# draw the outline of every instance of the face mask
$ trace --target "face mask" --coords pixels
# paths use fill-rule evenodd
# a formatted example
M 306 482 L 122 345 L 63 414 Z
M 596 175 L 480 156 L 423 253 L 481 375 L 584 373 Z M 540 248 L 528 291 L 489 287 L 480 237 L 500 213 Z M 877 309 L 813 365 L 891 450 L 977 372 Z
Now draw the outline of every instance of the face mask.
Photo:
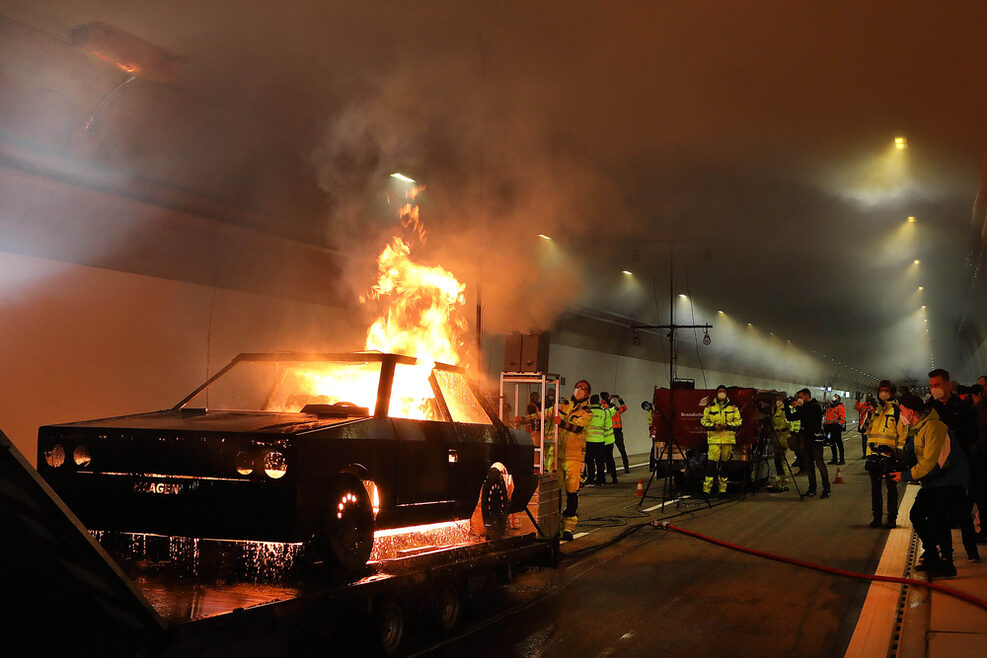
M 722 401 L 724 401 L 726 398 L 727 397 L 725 393 L 718 393 L 717 396 L 717 400 Z
M 939 400 L 943 399 L 944 395 L 944 389 L 940 387 L 931 387 L 931 393 L 934 399 Z
M 889 400 L 890 398 L 890 393 L 885 391 L 879 392 L 878 396 L 880 400 L 885 401 Z

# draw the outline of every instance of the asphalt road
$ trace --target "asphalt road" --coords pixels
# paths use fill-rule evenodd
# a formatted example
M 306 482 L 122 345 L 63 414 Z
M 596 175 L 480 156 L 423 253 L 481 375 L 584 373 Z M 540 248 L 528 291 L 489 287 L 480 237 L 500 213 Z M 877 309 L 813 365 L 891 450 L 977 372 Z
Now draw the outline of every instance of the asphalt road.
M 726 549 L 691 537 L 646 526 L 631 531 L 629 527 L 659 518 L 659 510 L 636 518 L 634 490 L 638 478 L 649 474 L 638 468 L 615 487 L 584 489 L 580 504 L 581 531 L 591 533 L 564 545 L 560 568 L 531 571 L 478 603 L 460 634 L 418 651 L 428 656 L 627 656 L 665 654 L 696 656 L 843 656 L 855 626 L 869 584 L 865 581 L 825 574 Z M 845 484 L 834 484 L 832 499 L 799 499 L 795 492 L 748 495 L 744 501 L 733 490 L 729 499 L 715 501 L 715 508 L 666 506 L 664 517 L 676 525 L 740 545 L 857 572 L 874 573 L 888 531 L 870 528 L 869 481 L 854 438 L 846 443 L 849 463 L 841 469 Z M 611 545 L 604 545 L 622 533 L 627 536 Z M 807 478 L 798 478 L 804 491 Z

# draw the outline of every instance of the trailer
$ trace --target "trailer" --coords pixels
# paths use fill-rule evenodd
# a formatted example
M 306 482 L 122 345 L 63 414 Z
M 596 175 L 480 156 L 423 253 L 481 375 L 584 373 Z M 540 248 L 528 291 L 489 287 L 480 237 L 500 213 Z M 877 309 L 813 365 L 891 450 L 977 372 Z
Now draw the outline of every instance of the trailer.
M 461 622 L 464 606 L 472 597 L 510 579 L 521 568 L 556 565 L 559 541 L 530 532 L 495 540 L 423 550 L 409 556 L 376 561 L 360 579 L 349 582 L 310 578 L 284 585 L 181 579 L 125 570 L 86 529 L 6 436 L 0 431 L 0 562 L 4 570 L 4 596 L 0 597 L 0 627 L 7 646 L 29 647 L 34 655 L 115 656 L 303 656 L 355 651 L 393 655 L 401 653 L 413 632 L 452 633 Z

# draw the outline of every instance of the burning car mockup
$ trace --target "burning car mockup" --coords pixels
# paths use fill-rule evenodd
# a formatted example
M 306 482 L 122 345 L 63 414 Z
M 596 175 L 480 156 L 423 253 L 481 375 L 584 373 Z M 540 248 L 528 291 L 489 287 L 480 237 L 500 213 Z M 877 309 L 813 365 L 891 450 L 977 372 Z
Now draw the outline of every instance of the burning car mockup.
M 46 426 L 39 429 L 38 466 L 41 474 L 89 530 L 184 537 L 302 544 L 308 562 L 351 571 L 362 569 L 371 555 L 375 531 L 474 518 L 474 532 L 492 539 L 504 535 L 509 513 L 523 511 L 538 483 L 533 467 L 533 444 L 527 433 L 504 426 L 484 404 L 461 368 L 390 354 L 365 352 L 344 354 L 259 353 L 241 355 L 170 410 Z

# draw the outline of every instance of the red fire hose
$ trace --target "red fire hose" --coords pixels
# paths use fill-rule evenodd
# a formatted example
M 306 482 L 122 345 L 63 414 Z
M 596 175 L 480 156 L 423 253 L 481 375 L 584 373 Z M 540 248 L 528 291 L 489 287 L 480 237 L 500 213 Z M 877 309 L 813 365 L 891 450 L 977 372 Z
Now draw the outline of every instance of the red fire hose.
M 907 584 L 932 590 L 957 598 L 987 610 L 987 601 L 961 591 L 953 589 L 934 583 L 908 578 L 859 573 L 812 563 L 785 556 L 765 552 L 733 544 L 660 521 L 654 521 L 650 524 L 656 528 L 674 531 L 683 534 L 730 549 L 797 566 L 816 570 L 837 575 L 873 581 Z

